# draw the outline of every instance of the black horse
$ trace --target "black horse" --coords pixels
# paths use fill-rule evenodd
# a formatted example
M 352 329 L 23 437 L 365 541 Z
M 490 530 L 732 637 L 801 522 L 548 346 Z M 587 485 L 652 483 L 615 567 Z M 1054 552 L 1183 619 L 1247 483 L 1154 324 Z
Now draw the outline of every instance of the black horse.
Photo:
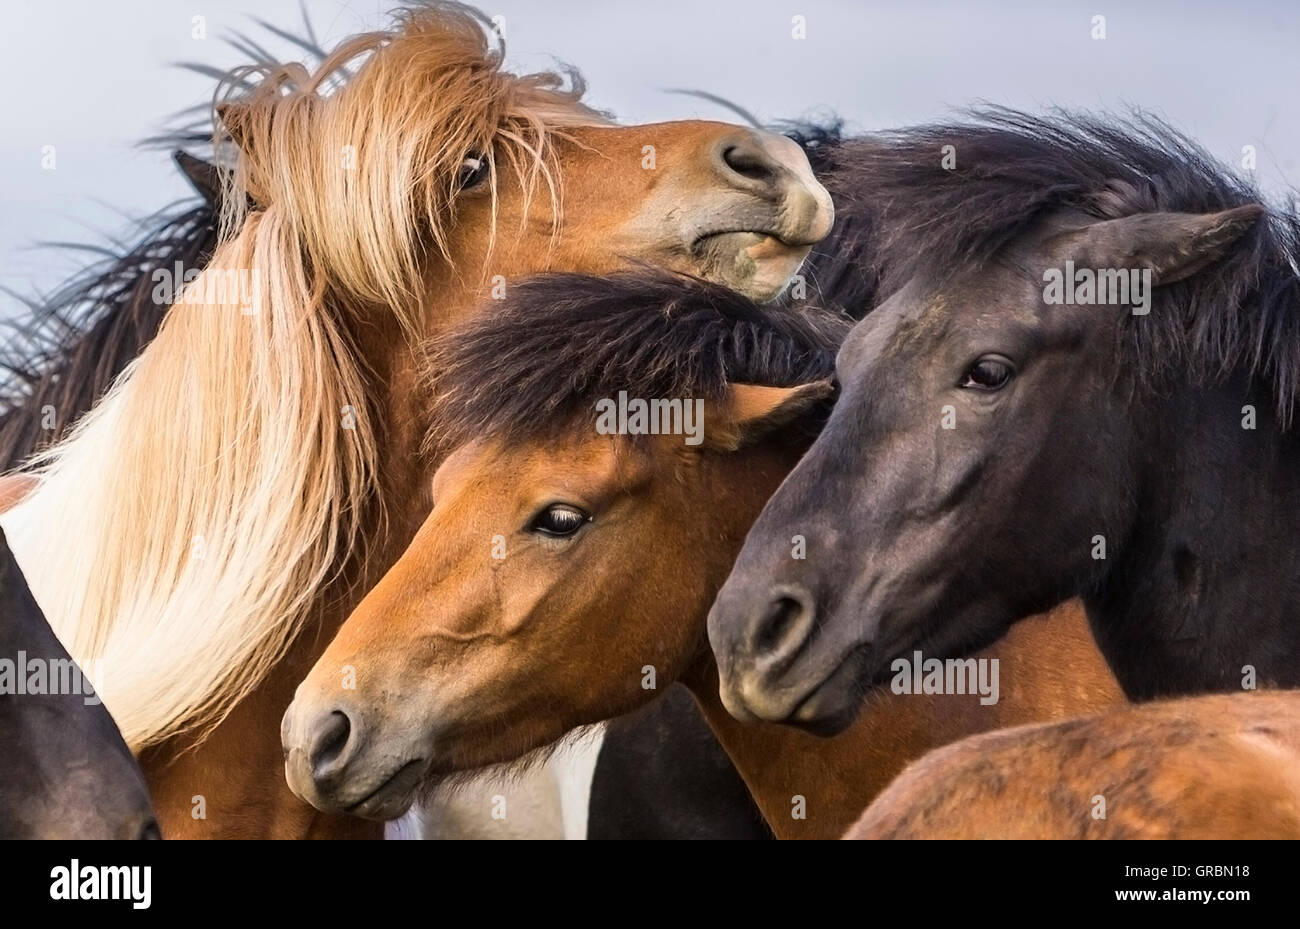
M 0 677 L 0 758 L 4 758 L 4 772 L 0 782 L 0 839 L 39 838 L 160 838 L 144 779 L 111 717 L 51 631 L 30 592 L 4 538 L 0 532 Z
M 871 287 L 885 300 L 853 330 L 837 361 L 842 393 L 824 432 L 762 513 L 709 617 L 729 708 L 737 713 L 834 729 L 853 718 L 863 684 L 887 678 L 893 659 L 917 649 L 939 658 L 963 653 L 997 639 L 1011 623 L 1075 595 L 1083 597 L 1099 644 L 1130 698 L 1300 683 L 1300 442 L 1292 425 L 1300 375 L 1300 220 L 1293 207 L 1264 210 L 1258 192 L 1164 123 L 1140 115 L 1124 123 L 1061 113 L 1040 117 L 993 109 L 960 124 L 924 127 L 831 148 L 830 156 L 877 205 L 870 216 Z M 794 536 L 806 538 L 805 558 L 790 557 Z

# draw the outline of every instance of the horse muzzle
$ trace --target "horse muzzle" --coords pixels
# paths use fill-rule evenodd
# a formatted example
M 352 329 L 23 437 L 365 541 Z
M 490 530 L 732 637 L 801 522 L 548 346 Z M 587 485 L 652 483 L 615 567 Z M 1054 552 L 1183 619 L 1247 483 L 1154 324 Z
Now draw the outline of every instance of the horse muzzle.
M 373 820 L 388 821 L 401 817 L 415 801 L 417 791 L 431 764 L 422 748 L 390 733 L 386 735 L 343 700 L 324 705 L 299 696 L 295 698 L 283 718 L 281 732 L 287 782 L 294 794 L 320 811 L 347 814 Z M 409 732 L 404 726 L 398 731 Z
M 666 178 L 646 204 L 622 229 L 623 242 L 616 250 L 723 284 L 759 302 L 772 301 L 784 291 L 813 247 L 831 232 L 835 213 L 831 195 L 815 177 L 804 151 L 789 138 L 762 130 L 726 126 L 725 131 L 710 134 L 691 163 L 698 168 L 686 177 Z
M 721 701 L 732 716 L 744 722 L 760 721 L 793 725 L 820 734 L 833 734 L 845 728 L 857 714 L 861 699 L 859 683 L 864 657 L 863 648 L 850 649 L 847 654 L 821 641 L 818 606 L 812 594 L 798 583 L 783 583 L 772 586 L 759 585 L 759 594 L 724 587 L 711 611 L 708 620 L 710 641 L 718 663 Z

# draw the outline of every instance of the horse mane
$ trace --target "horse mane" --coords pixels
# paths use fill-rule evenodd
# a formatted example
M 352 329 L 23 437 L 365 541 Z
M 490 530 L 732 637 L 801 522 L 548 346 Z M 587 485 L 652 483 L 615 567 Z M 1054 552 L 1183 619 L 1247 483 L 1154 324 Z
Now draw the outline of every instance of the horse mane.
M 415 333 L 424 272 L 431 255 L 449 260 L 448 233 L 455 225 L 460 166 L 468 154 L 487 158 L 494 233 L 498 184 L 502 171 L 513 171 L 525 193 L 525 209 L 539 184 L 547 189 L 554 205 L 555 231 L 559 229 L 561 192 L 552 139 L 566 127 L 607 123 L 608 116 L 581 103 L 586 84 L 575 69 L 519 75 L 503 71 L 504 46 L 488 43 L 496 30 L 484 14 L 462 4 L 434 0 L 398 11 L 393 29 L 353 37 L 325 56 L 313 73 L 302 65 L 261 63 L 238 70 L 218 93 L 216 150 L 220 164 L 232 145 L 239 150 L 235 170 L 224 172 L 222 228 L 238 229 L 250 210 L 269 204 L 284 210 L 299 233 L 306 261 L 329 275 L 331 286 L 349 298 L 390 308 L 410 333 Z
M 24 571 L 57 635 L 80 664 L 103 669 L 96 685 L 128 742 L 136 750 L 178 732 L 218 720 L 258 683 L 295 637 L 315 594 L 336 577 L 373 505 L 377 454 L 366 405 L 369 386 L 343 321 L 320 303 L 320 292 L 296 258 L 293 234 L 276 211 L 253 214 L 237 238 L 218 247 L 207 268 L 184 291 L 197 299 L 170 307 L 154 340 L 62 442 L 38 454 L 33 463 L 39 488 L 5 516 L 5 526 L 19 551 Z M 237 292 L 209 286 L 235 268 L 261 274 L 245 309 Z M 340 429 L 340 417 L 349 405 L 357 409 L 358 429 Z
M 515 284 L 500 304 L 427 345 L 428 375 L 438 426 L 437 443 L 458 444 L 486 434 L 518 439 L 590 425 L 581 414 L 591 414 L 593 401 L 625 391 L 632 397 L 721 399 L 730 382 L 786 387 L 832 376 L 836 352 L 851 323 L 843 315 L 811 307 L 796 309 L 761 306 L 722 286 L 684 275 L 649 268 L 596 277 L 566 272 L 540 275 Z
M 12 469 L 34 453 L 64 437 L 69 426 L 94 405 L 118 376 L 155 336 L 169 305 L 153 299 L 153 272 L 165 269 L 170 275 L 178 262 L 186 269 L 203 267 L 217 244 L 217 214 L 208 203 L 167 209 L 146 223 L 137 243 L 120 256 L 111 257 L 84 272 L 43 300 L 25 300 L 31 312 L 26 319 L 9 323 L 14 335 L 0 351 L 0 471 Z
M 1068 209 L 1102 220 L 1149 212 L 1216 212 L 1265 200 L 1253 182 L 1230 171 L 1196 143 L 1158 117 L 1139 112 L 1123 117 L 1056 110 L 1040 116 L 994 106 L 969 110 L 961 121 L 925 125 L 848 140 L 826 139 L 817 156 L 837 206 L 837 241 L 817 251 L 810 272 L 813 280 L 839 281 L 840 294 L 877 303 L 915 275 L 959 275 L 987 264 L 1044 217 Z M 1144 378 L 1181 370 L 1197 380 L 1213 382 L 1241 369 L 1269 381 L 1283 424 L 1289 424 L 1300 386 L 1300 218 L 1290 198 L 1245 233 L 1219 262 L 1190 278 L 1156 290 L 1150 315 L 1122 322 L 1124 340 Z M 952 146 L 954 167 L 943 167 L 944 146 Z M 849 308 L 858 317 L 871 307 Z
M 516 170 L 529 191 L 539 183 L 560 197 L 550 138 L 567 126 L 603 121 L 581 102 L 581 78 L 550 73 L 516 76 L 502 70 L 502 49 L 489 47 L 487 20 L 459 4 L 429 3 L 401 12 L 393 29 L 344 41 L 313 74 L 301 65 L 259 65 L 233 73 L 216 109 L 223 130 L 213 144 L 224 175 L 219 243 L 203 271 L 162 314 L 156 337 L 64 439 L 29 462 L 39 487 L 3 517 L 31 586 L 56 632 L 78 663 L 104 669 L 95 686 L 135 751 L 183 733 L 202 738 L 257 686 L 297 637 L 318 599 L 363 552 L 364 528 L 381 520 L 374 375 L 361 357 L 352 335 L 376 312 L 390 313 L 409 334 L 417 331 L 425 297 L 419 275 L 441 254 L 456 211 L 450 199 L 464 155 L 475 150 L 490 158 L 493 202 L 499 170 Z M 346 144 L 356 161 L 340 160 Z
M 93 406 L 125 368 L 153 339 L 170 303 L 153 298 L 155 271 L 202 270 L 217 246 L 221 180 L 219 167 L 191 154 L 189 149 L 213 146 L 211 104 L 192 107 L 176 115 L 184 122 L 143 142 L 141 147 L 168 150 L 202 200 L 169 206 L 139 223 L 133 244 L 117 255 L 100 246 L 76 243 L 57 243 L 68 248 L 107 255 L 105 259 L 79 273 L 52 294 L 31 298 L 15 295 L 29 311 L 27 317 L 6 322 L 15 337 L 0 350 L 0 471 L 16 468 L 31 455 L 61 439 L 72 424 Z M 304 7 L 302 37 L 259 20 L 265 29 L 303 50 L 316 63 L 329 53 L 321 47 Z M 225 41 L 255 62 L 274 67 L 276 59 L 250 36 L 239 33 Z M 198 61 L 181 64 L 184 69 L 226 82 L 232 77 Z M 249 89 L 255 82 L 245 79 L 236 82 Z

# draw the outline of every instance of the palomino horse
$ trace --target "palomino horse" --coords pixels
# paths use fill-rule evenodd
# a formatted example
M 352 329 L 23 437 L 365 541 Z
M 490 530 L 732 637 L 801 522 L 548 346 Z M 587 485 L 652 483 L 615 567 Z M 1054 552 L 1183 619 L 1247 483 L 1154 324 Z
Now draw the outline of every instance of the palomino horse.
M 885 301 L 854 329 L 837 359 L 843 393 L 826 428 L 756 522 L 709 621 L 728 706 L 739 715 L 845 724 L 859 704 L 862 685 L 886 678 L 893 658 L 921 646 L 940 657 L 998 637 L 1015 621 L 1071 596 L 1082 596 L 1101 649 L 1131 699 L 1300 681 L 1300 444 L 1289 426 L 1300 373 L 1300 218 L 1292 211 L 1263 212 L 1253 188 L 1227 175 L 1190 142 L 1157 122 L 1126 126 L 1074 116 L 1039 117 L 996 111 L 976 123 L 906 131 L 864 152 L 862 176 L 895 219 L 879 247 L 892 259 Z M 956 171 L 942 170 L 931 156 L 938 139 L 962 152 Z M 808 537 L 807 559 L 787 557 L 793 532 Z
M 5 761 L 5 776 L 0 781 L 0 839 L 31 838 L 159 838 L 143 775 L 109 715 L 90 684 L 54 636 L 34 600 L 0 532 L 0 755 Z
M 718 703 L 716 672 L 704 643 L 706 613 L 753 518 L 810 441 L 807 422 L 827 395 L 831 356 L 846 325 L 837 317 L 811 311 L 766 311 L 721 288 L 662 275 L 628 275 L 606 280 L 559 274 L 520 284 L 494 313 L 450 334 L 433 353 L 434 387 L 448 436 L 461 443 L 433 477 L 434 508 L 404 556 L 362 602 L 300 688 L 283 724 L 287 775 L 295 792 L 318 807 L 384 818 L 405 810 L 419 787 L 479 766 L 512 762 L 567 732 L 644 705 L 672 681 L 682 680 L 693 692 L 778 837 L 837 837 L 907 761 L 938 744 L 984 729 L 1105 707 L 1123 699 L 1075 608 L 1031 624 L 979 659 L 1000 658 L 1006 688 L 992 700 L 955 696 L 882 694 L 857 726 L 831 741 L 779 726 L 740 726 Z M 678 404 L 686 434 L 607 435 L 595 415 L 603 398 L 670 398 Z M 355 675 L 355 689 L 340 686 L 346 672 Z
M 866 810 L 845 838 L 1170 839 L 1300 839 L 1300 694 L 1291 691 L 1181 698 L 1127 707 L 1089 717 L 977 735 L 932 752 L 912 765 Z
M 185 285 L 151 344 L 65 440 L 37 458 L 38 489 L 2 518 L 18 559 L 54 629 L 78 659 L 111 666 L 103 697 L 145 768 L 165 832 L 181 836 L 376 835 L 369 823 L 314 814 L 284 789 L 275 721 L 336 626 L 403 549 L 430 502 L 420 446 L 430 428 L 417 375 L 419 342 L 480 307 L 486 291 L 502 292 L 519 275 L 555 267 L 604 272 L 634 261 L 704 274 L 762 300 L 775 296 L 833 220 L 830 202 L 796 144 L 777 136 L 704 121 L 619 128 L 588 108 L 557 74 L 510 75 L 486 39 L 485 19 L 458 6 L 435 4 L 403 12 L 394 29 L 345 41 L 312 75 L 299 65 L 271 68 L 250 92 L 221 103 L 222 147 L 236 158 L 223 195 L 225 237 L 200 276 Z

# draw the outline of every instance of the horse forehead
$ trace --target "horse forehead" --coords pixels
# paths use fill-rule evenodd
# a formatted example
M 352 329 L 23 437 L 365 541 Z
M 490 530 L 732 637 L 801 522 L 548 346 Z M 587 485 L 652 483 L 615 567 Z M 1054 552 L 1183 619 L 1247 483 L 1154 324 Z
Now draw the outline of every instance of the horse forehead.
M 478 473 L 488 469 L 484 459 L 494 452 L 493 444 L 484 439 L 476 439 L 456 447 L 445 457 L 434 473 L 431 486 L 435 500 L 466 486 Z
M 587 436 L 562 435 L 552 438 L 484 438 L 475 440 L 457 448 L 445 459 L 435 475 L 433 486 L 435 499 L 442 493 L 480 486 L 526 490 L 532 483 L 540 481 L 586 487 L 633 482 L 645 466 L 644 458 L 615 436 Z
M 512 484 L 523 486 L 537 479 L 562 484 L 600 482 L 612 479 L 616 476 L 618 465 L 613 443 L 600 436 L 562 435 L 554 437 L 535 438 L 500 444 L 497 448 L 494 463 L 511 472 L 509 479 Z
M 707 120 L 675 120 L 648 124 L 624 125 L 609 123 L 595 123 L 563 128 L 556 136 L 557 145 L 564 146 L 566 136 L 570 141 L 565 154 L 587 154 L 597 160 L 629 152 L 635 156 L 634 165 L 641 171 L 644 157 L 653 151 L 656 161 L 663 162 L 684 154 L 689 161 L 709 148 L 712 143 L 731 136 L 752 135 L 752 131 L 733 124 Z M 773 135 L 773 140 L 786 141 L 783 137 Z
M 561 447 L 535 447 L 530 454 L 530 466 L 540 471 L 556 472 L 562 480 L 571 480 L 593 488 L 626 487 L 640 482 L 646 475 L 649 465 L 648 456 L 632 442 L 623 437 L 593 434 L 580 440 L 564 442 Z
M 940 340 L 948 330 L 947 301 L 942 295 L 932 292 L 923 292 L 909 285 L 883 303 L 854 328 L 842 347 L 837 360 L 837 367 L 843 380 L 865 380 L 882 362 L 892 359 L 907 361 Z
M 1044 322 L 1041 311 L 1044 307 L 1042 290 L 1029 266 L 1015 259 L 991 261 L 980 269 L 965 274 L 933 290 L 920 292 L 909 299 L 891 334 L 892 338 L 886 353 L 908 353 L 916 349 L 934 348 L 960 333 L 973 334 L 997 330 L 1006 326 L 1018 329 L 1035 328 Z

